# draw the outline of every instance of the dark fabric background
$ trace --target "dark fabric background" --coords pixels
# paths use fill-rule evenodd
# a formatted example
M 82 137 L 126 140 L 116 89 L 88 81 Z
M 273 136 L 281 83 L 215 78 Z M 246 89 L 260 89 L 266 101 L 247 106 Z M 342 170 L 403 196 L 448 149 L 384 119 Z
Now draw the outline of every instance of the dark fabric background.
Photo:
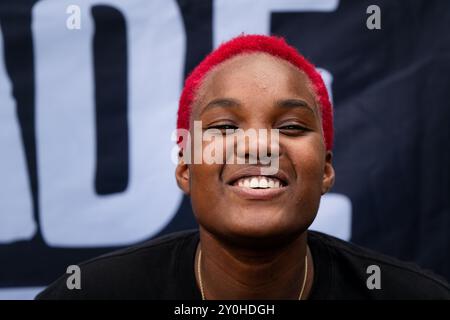
M 352 241 L 387 254 L 406 260 L 413 261 L 450 279 L 450 241 L 449 237 L 450 217 L 450 29 L 450 1 L 382 1 L 341 1 L 336 12 L 328 13 L 302 12 L 277 12 L 271 14 L 271 32 L 284 37 L 317 65 L 331 71 L 333 75 L 333 96 L 335 107 L 335 141 L 334 160 L 337 177 L 333 191 L 350 197 L 353 206 Z M 33 196 L 34 213 L 38 222 L 38 192 L 36 156 L 34 98 L 35 91 L 33 41 L 31 31 L 31 10 L 36 1 L 24 0 L 1 0 L 0 5 L 0 23 L 3 35 L 5 65 L 12 84 L 27 162 L 28 175 Z M 32 240 L 0 245 L 0 287 L 33 286 L 46 285 L 65 270 L 66 266 L 117 248 L 52 248 L 47 246 L 39 232 Z M 212 1 L 178 0 L 186 32 L 185 76 L 212 48 Z M 195 227 L 189 201 L 185 198 L 173 220 L 160 234 Z M 378 4 L 382 11 L 382 29 L 370 31 L 365 27 L 366 9 L 369 4 Z M 100 195 L 118 191 L 102 187 L 102 175 L 109 174 L 98 169 L 96 188 Z M 108 37 L 108 30 L 120 32 L 119 27 L 99 31 L 97 42 Z M 128 140 L 119 132 L 126 132 L 126 127 L 119 131 L 118 149 Z M 119 101 L 128 93 L 120 88 L 115 91 Z M 100 8 L 96 13 L 100 20 L 102 14 L 110 14 Z M 123 188 L 118 174 L 116 188 Z M 119 167 L 108 172 L 123 172 Z M 118 69 L 119 76 L 127 70 Z M 98 112 L 108 112 L 98 107 Z M 125 155 L 121 161 L 129 161 Z

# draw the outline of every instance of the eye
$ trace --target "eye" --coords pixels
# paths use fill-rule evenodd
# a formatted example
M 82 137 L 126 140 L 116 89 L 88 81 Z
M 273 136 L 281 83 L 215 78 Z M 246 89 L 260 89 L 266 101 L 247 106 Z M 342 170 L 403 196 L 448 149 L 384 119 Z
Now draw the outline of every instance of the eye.
M 223 135 L 228 134 L 233 134 L 238 128 L 237 126 L 230 124 L 223 124 L 219 125 L 213 125 L 206 128 L 209 129 L 216 129 L 221 131 Z
M 286 125 L 279 127 L 279 129 L 283 134 L 290 135 L 296 135 L 304 133 L 308 131 L 310 131 L 310 129 L 298 124 L 288 124 L 290 125 Z
M 231 129 L 236 130 L 238 127 L 234 125 L 228 124 L 224 124 L 222 125 L 216 125 L 208 127 L 207 129 L 217 129 L 222 130 Z

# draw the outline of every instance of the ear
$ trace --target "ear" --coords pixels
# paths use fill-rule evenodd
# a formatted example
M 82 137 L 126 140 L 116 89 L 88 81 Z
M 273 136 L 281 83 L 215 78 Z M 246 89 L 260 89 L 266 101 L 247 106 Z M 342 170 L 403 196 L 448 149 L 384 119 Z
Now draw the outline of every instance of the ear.
M 179 187 L 185 194 L 189 195 L 190 193 L 190 176 L 189 167 L 185 162 L 182 149 L 181 149 L 179 153 L 178 162 L 175 173 L 177 183 Z
M 331 189 L 334 184 L 335 180 L 335 172 L 333 167 L 332 162 L 333 155 L 331 151 L 326 151 L 326 155 L 325 162 L 323 178 L 322 183 L 322 195 L 326 193 Z

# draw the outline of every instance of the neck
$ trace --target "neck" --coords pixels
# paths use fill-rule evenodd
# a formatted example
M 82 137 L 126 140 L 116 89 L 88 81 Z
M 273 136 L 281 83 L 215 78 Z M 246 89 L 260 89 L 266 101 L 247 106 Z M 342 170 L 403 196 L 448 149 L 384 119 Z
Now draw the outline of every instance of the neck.
M 200 268 L 204 294 L 206 299 L 298 299 L 305 275 L 305 256 L 308 255 L 308 271 L 302 299 L 307 297 L 312 286 L 313 272 L 312 258 L 307 249 L 306 231 L 291 241 L 281 246 L 268 249 L 259 248 L 255 249 L 238 247 L 225 243 L 204 229 L 200 227 L 200 243 L 198 247 L 195 261 L 197 282 L 200 283 L 199 275 L 197 271 L 199 252 L 202 252 Z

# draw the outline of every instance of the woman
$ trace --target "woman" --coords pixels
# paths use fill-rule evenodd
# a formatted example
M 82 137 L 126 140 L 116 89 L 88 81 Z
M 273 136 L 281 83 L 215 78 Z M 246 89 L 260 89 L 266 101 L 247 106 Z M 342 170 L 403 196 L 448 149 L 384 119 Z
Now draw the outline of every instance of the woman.
M 180 141 L 180 154 L 176 175 L 177 184 L 190 197 L 195 216 L 199 224 L 199 230 L 176 233 L 127 249 L 97 258 L 81 264 L 81 290 L 68 290 L 66 281 L 68 275 L 62 277 L 37 297 L 43 299 L 116 299 L 125 298 L 158 299 L 391 299 L 450 298 L 449 287 L 445 281 L 410 264 L 406 264 L 320 233 L 306 231 L 316 216 L 321 196 L 332 187 L 335 177 L 332 161 L 333 126 L 331 105 L 323 81 L 313 66 L 293 48 L 286 44 L 283 39 L 269 36 L 248 35 L 238 37 L 222 45 L 202 61 L 187 79 L 180 101 L 178 116 L 178 129 L 188 129 L 191 135 L 200 134 L 193 131 L 193 121 L 201 121 L 201 132 L 212 131 L 215 139 L 203 141 L 203 147 L 215 144 L 225 148 L 225 139 L 239 130 L 259 129 L 278 130 L 278 139 L 270 142 L 258 140 L 257 148 L 265 148 L 277 153 L 277 169 L 275 173 L 264 173 L 265 166 L 257 158 L 256 163 L 219 162 L 192 162 L 185 152 L 195 139 Z M 248 160 L 254 155 L 255 147 L 244 143 L 238 156 Z

